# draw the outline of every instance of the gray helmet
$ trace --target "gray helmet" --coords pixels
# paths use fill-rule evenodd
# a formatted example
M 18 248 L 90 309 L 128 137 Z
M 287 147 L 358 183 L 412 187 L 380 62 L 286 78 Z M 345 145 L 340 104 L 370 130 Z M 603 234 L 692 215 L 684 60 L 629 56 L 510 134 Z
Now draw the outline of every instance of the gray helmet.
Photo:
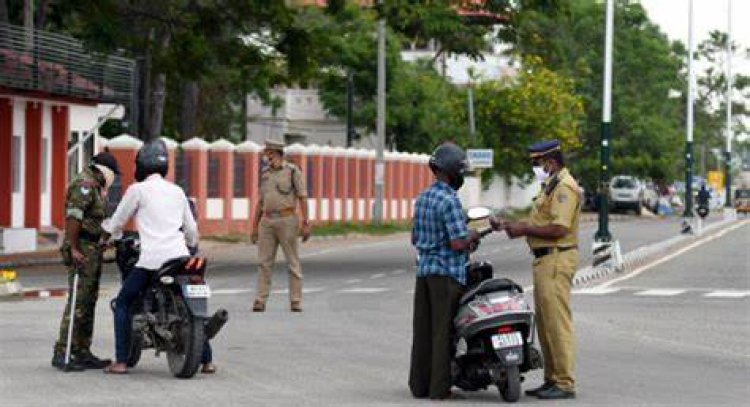
M 434 173 L 440 172 L 446 175 L 450 180 L 450 186 L 457 190 L 463 185 L 464 177 L 469 169 L 466 153 L 459 147 L 455 144 L 450 142 L 445 142 L 436 148 L 430 158 L 429 165 Z
M 157 173 L 163 176 L 167 174 L 169 169 L 168 150 L 163 140 L 159 139 L 155 139 L 148 142 L 143 145 L 137 154 L 136 159 L 135 179 L 138 182 L 145 180 L 149 175 Z

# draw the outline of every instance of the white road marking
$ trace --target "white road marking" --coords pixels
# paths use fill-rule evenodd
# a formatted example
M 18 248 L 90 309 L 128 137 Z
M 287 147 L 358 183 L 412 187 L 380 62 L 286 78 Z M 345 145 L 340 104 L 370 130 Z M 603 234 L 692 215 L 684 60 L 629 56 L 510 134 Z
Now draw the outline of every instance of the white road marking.
M 354 288 L 338 290 L 339 293 L 360 293 L 364 294 L 373 293 L 378 293 L 388 291 L 390 290 L 387 288 L 362 287 L 357 287 L 359 288 Z
M 605 288 L 591 287 L 589 288 L 585 288 L 573 290 L 571 294 L 599 295 L 604 295 L 614 293 L 621 290 L 618 288 Z
M 710 292 L 703 295 L 703 297 L 712 298 L 743 298 L 750 295 L 750 291 L 740 291 L 720 290 Z
M 635 293 L 634 295 L 639 296 L 674 296 L 682 294 L 688 291 L 687 290 L 681 289 L 652 289 L 650 290 L 646 290 Z
M 346 284 L 354 284 L 359 283 L 363 280 L 359 279 L 351 279 L 346 281 Z
M 403 269 L 396 269 L 398 270 L 391 271 L 391 275 L 400 275 L 405 273 L 407 271 Z
M 407 294 L 413 295 L 415 291 L 413 289 L 405 291 L 406 295 Z
M 252 289 L 215 289 L 217 290 L 212 290 L 212 294 L 217 295 L 229 295 L 238 294 L 249 293 L 253 291 Z
M 377 273 L 370 276 L 370 279 L 376 279 L 385 277 L 387 275 L 384 273 Z
M 719 238 L 730 232 L 747 224 L 750 223 L 750 220 L 745 220 L 723 230 L 715 234 L 694 242 L 693 243 L 655 261 L 638 268 L 626 275 L 603 283 L 597 286 L 599 288 L 606 288 L 634 277 L 649 269 L 672 259 L 696 247 Z

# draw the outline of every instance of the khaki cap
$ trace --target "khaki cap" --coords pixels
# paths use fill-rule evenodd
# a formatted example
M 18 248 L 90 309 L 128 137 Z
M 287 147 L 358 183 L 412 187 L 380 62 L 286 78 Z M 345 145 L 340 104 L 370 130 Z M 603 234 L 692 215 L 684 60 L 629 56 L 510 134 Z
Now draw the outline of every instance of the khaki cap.
M 264 150 L 284 152 L 285 144 L 283 141 L 274 140 L 270 139 L 266 139 L 265 141 Z

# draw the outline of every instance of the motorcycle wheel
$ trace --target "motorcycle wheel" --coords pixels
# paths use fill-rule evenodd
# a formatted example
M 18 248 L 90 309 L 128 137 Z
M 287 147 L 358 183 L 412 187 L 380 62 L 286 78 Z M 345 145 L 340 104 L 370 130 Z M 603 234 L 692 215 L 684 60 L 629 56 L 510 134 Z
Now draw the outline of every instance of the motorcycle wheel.
M 194 376 L 200 365 L 201 358 L 203 347 L 205 341 L 204 322 L 202 318 L 192 316 L 188 310 L 184 299 L 178 295 L 173 295 L 174 308 L 180 320 L 179 325 L 173 332 L 176 333 L 175 343 L 167 352 L 167 359 L 171 373 L 176 377 L 181 378 L 190 378 Z
M 131 334 L 129 352 L 127 362 L 127 366 L 130 368 L 135 367 L 138 363 L 140 359 L 142 351 L 142 340 L 141 333 L 133 331 Z
M 516 402 L 519 400 L 521 392 L 521 384 L 519 366 L 509 366 L 507 368 L 505 380 L 497 383 L 498 389 L 503 400 L 507 402 Z

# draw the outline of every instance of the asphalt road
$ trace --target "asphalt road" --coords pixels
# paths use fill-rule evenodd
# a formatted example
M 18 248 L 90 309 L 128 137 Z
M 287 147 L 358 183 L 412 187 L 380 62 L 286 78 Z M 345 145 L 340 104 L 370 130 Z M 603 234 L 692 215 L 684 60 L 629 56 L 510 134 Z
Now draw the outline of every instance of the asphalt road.
M 224 307 L 230 311 L 230 322 L 214 341 L 215 358 L 220 370 L 215 376 L 200 375 L 188 381 L 170 377 L 165 359 L 145 353 L 141 364 L 125 377 L 107 376 L 98 371 L 63 374 L 50 367 L 51 350 L 63 305 L 62 299 L 31 300 L 0 304 L 0 404 L 11 406 L 61 405 L 331 405 L 378 404 L 425 405 L 429 403 L 411 399 L 406 383 L 411 335 L 413 253 L 404 235 L 379 241 L 337 241 L 306 246 L 303 262 L 306 276 L 305 313 L 289 313 L 284 273 L 277 272 L 272 298 L 265 314 L 251 313 L 250 306 L 256 273 L 251 263 L 255 250 L 245 247 L 225 247 L 212 250 L 211 284 L 213 289 L 212 308 Z M 750 225 L 745 225 L 623 281 L 612 281 L 573 295 L 573 309 L 578 341 L 578 400 L 571 402 L 546 404 L 611 405 L 747 405 L 750 392 Z M 523 244 L 500 236 L 487 239 L 477 257 L 493 260 L 498 275 L 509 276 L 524 285 L 530 285 L 529 258 Z M 627 250 L 673 236 L 679 229 L 674 221 L 631 221 L 613 224 L 612 230 Z M 106 303 L 116 293 L 116 273 L 106 273 L 93 350 L 101 356 L 113 355 L 112 319 Z M 24 284 L 48 286 L 63 279 L 58 271 L 44 269 L 20 271 Z M 496 389 L 468 394 L 461 404 L 500 403 Z M 593 232 L 592 225 L 581 231 L 584 249 Z M 542 376 L 537 371 L 527 377 L 527 386 L 536 385 Z M 522 397 L 521 403 L 545 404 L 535 399 Z

